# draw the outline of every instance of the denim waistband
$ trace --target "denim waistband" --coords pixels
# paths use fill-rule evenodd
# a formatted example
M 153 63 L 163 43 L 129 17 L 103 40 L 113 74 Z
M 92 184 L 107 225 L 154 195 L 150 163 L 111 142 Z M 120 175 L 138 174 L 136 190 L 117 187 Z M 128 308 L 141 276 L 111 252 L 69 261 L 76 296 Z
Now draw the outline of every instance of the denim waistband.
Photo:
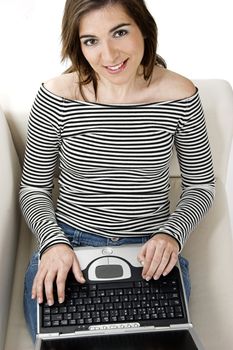
M 110 237 L 106 237 L 99 235 L 87 232 L 80 229 L 75 228 L 65 223 L 58 221 L 58 224 L 61 228 L 69 240 L 73 247 L 80 246 L 92 246 L 96 247 L 101 246 L 116 246 L 126 244 L 144 244 L 149 238 L 149 236 L 131 237 L 120 237 L 114 236 Z

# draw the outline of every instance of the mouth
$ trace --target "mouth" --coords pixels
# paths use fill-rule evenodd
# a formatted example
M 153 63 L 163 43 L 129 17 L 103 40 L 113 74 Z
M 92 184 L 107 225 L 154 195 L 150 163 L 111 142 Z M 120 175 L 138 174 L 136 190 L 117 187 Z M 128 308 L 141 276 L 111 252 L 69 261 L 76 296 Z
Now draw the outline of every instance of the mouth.
M 104 66 L 107 70 L 108 72 L 112 74 L 116 74 L 123 71 L 124 70 L 125 70 L 127 63 L 128 59 L 126 59 L 126 60 L 116 65 L 108 66 Z

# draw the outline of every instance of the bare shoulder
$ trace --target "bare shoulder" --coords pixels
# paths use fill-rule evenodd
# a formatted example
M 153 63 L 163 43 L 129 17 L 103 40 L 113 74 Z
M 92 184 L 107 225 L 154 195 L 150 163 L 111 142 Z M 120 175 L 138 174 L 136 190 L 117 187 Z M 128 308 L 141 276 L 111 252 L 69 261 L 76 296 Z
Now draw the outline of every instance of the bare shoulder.
M 45 82 L 44 81 L 44 86 L 47 90 L 56 95 L 65 98 L 73 99 L 75 96 L 75 90 L 74 86 L 78 84 L 75 84 L 75 78 L 73 73 L 66 73 L 68 74 L 63 74 L 59 76 L 53 78 Z
M 182 99 L 190 97 L 194 95 L 196 91 L 196 88 L 192 81 L 185 77 L 179 74 L 174 72 L 167 69 L 162 68 L 158 67 L 156 71 L 157 72 L 156 77 L 154 80 L 155 88 L 157 85 L 160 95 L 160 99 L 163 100 L 173 100 Z
M 196 88 L 191 80 L 177 73 L 167 70 L 164 83 L 168 86 L 170 86 L 170 89 L 168 90 L 174 99 L 179 99 L 191 97 L 196 91 Z

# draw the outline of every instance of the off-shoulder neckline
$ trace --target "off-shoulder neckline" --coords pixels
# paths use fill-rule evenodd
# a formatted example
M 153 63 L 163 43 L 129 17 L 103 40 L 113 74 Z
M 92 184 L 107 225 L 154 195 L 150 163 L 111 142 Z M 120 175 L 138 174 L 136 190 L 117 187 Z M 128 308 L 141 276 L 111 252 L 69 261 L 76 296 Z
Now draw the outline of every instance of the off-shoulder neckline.
M 65 101 L 73 103 L 77 103 L 80 105 L 92 106 L 101 107 L 143 107 L 157 105 L 171 104 L 172 103 L 187 102 L 190 100 L 194 99 L 199 92 L 198 88 L 195 86 L 196 90 L 194 94 L 188 97 L 186 97 L 178 99 L 174 99 L 144 103 L 131 103 L 107 104 L 95 102 L 90 102 L 82 100 L 76 99 L 71 99 L 60 96 L 54 93 L 47 89 L 42 82 L 41 86 L 41 90 L 45 92 L 54 98 L 59 100 L 61 101 Z

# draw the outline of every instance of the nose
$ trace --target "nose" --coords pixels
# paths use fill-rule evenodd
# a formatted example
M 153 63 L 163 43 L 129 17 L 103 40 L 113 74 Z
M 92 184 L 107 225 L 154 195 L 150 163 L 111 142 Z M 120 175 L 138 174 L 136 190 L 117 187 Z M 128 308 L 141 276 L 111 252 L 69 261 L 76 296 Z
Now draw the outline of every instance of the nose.
M 118 56 L 118 51 L 117 47 L 111 42 L 107 41 L 102 44 L 101 52 L 102 60 L 104 64 L 104 65 L 108 65 L 116 63 L 116 60 Z

